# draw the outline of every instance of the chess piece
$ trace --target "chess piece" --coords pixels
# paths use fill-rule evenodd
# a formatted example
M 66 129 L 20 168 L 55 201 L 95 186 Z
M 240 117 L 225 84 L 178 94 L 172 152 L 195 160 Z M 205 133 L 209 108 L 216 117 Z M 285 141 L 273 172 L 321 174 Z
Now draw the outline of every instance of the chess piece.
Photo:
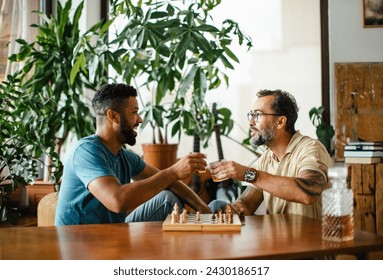
M 219 223 L 222 224 L 224 223 L 224 221 L 222 213 L 220 213 L 219 216 Z
M 227 214 L 232 213 L 232 209 L 230 204 L 227 204 L 225 208 L 225 213 Z
M 220 209 L 218 209 L 218 214 L 217 212 L 219 222 L 222 223 L 223 219 L 223 217 L 222 210 Z
M 200 213 L 198 210 L 196 213 L 196 221 L 199 222 L 200 222 L 201 218 Z
M 181 215 L 181 223 L 186 223 L 187 221 L 187 210 L 184 208 Z
M 179 222 L 179 216 L 180 218 L 179 214 L 179 210 L 178 205 L 176 202 L 174 205 L 172 215 L 174 212 L 175 218 L 175 222 Z
M 176 222 L 176 216 L 174 210 L 171 215 L 171 224 L 177 223 Z
M 173 211 L 177 214 L 179 214 L 179 208 L 177 203 L 175 203 L 173 209 Z
M 228 215 L 228 222 L 226 223 L 230 224 L 233 224 L 233 214 L 232 213 Z

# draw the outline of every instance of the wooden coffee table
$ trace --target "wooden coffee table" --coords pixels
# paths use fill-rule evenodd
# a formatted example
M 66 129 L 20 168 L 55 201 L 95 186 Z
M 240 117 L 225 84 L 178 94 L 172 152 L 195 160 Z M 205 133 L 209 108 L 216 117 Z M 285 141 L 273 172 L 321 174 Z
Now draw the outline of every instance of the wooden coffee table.
M 299 259 L 312 258 L 330 255 L 347 254 L 355 255 L 360 258 L 365 258 L 368 252 L 383 251 L 383 236 L 378 236 L 364 231 L 356 230 L 354 240 L 343 242 L 328 242 L 321 239 L 321 221 L 297 215 L 266 215 L 246 217 L 241 231 L 229 232 L 168 232 L 162 230 L 162 222 L 150 222 L 123 224 L 107 224 L 52 227 L 24 227 L 0 228 L 0 259 L 36 259 L 40 260 L 51 259 L 110 259 L 115 260 L 122 259 L 151 260 L 158 259 L 162 260 L 177 259 L 183 260 L 222 259 Z

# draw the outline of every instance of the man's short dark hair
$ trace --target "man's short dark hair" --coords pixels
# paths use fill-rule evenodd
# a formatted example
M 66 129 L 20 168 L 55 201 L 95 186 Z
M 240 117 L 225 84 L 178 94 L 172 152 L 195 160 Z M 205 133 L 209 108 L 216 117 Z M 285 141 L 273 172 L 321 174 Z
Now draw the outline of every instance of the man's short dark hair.
M 96 92 L 94 97 L 92 101 L 92 106 L 96 115 L 105 115 L 108 109 L 112 109 L 120 113 L 122 112 L 125 104 L 123 101 L 130 97 L 137 97 L 137 92 L 135 88 L 131 86 L 124 84 L 118 83 L 116 84 L 108 84 L 104 85 Z
M 295 128 L 295 124 L 298 117 L 298 107 L 294 96 L 287 92 L 277 89 L 279 90 L 262 90 L 257 93 L 257 97 L 274 96 L 274 100 L 271 104 L 271 109 L 277 114 L 285 116 L 287 117 L 286 129 L 290 134 L 294 134 L 296 132 Z

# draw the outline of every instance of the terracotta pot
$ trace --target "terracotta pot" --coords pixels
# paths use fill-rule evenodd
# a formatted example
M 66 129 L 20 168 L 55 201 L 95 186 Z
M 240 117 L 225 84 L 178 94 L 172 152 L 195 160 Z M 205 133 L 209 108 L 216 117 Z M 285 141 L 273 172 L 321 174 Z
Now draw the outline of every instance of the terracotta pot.
M 143 158 L 145 162 L 159 169 L 164 169 L 174 164 L 177 160 L 177 154 L 178 144 L 142 144 L 143 154 Z

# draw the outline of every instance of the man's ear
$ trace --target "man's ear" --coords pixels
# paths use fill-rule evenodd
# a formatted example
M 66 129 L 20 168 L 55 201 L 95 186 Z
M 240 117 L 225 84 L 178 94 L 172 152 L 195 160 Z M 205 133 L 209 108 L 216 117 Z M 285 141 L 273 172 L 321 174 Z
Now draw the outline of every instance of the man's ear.
M 111 122 L 118 123 L 120 122 L 120 117 L 118 113 L 118 112 L 115 111 L 111 109 L 108 109 L 107 112 L 107 117 Z
M 279 129 L 284 127 L 286 126 L 287 118 L 286 116 L 280 116 L 278 122 L 277 126 Z

